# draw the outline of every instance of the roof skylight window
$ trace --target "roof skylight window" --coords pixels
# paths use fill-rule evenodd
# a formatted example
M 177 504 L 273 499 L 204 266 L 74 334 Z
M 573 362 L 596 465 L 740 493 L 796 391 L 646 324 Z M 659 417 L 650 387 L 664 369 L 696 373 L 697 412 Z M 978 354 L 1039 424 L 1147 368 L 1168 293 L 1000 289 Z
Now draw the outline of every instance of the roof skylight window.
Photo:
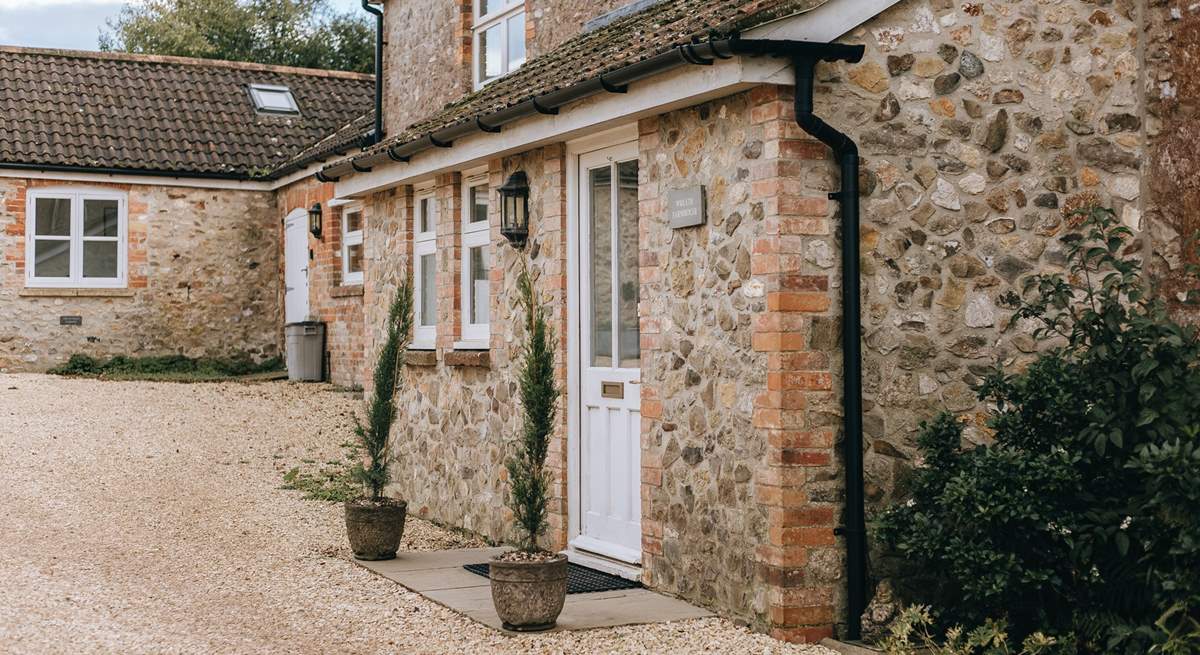
M 249 91 L 256 110 L 261 113 L 288 115 L 298 115 L 300 112 L 294 96 L 288 87 L 259 84 L 250 84 Z

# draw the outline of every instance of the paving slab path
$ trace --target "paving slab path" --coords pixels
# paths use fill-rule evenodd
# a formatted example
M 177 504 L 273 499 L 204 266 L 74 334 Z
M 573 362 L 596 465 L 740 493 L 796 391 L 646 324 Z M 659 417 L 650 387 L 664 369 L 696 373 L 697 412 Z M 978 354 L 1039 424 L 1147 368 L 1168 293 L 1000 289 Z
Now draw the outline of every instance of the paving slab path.
M 0 373 L 0 653 L 33 654 L 70 653 L 412 653 L 416 654 L 593 653 L 730 653 L 832 655 L 824 647 L 786 645 L 719 619 L 513 637 L 506 636 L 427 600 L 350 562 L 339 505 L 303 500 L 297 492 L 281 489 L 282 473 L 301 462 L 336 459 L 359 401 L 326 385 L 110 382 Z M 421 521 L 410 521 L 402 549 L 431 550 L 478 544 Z

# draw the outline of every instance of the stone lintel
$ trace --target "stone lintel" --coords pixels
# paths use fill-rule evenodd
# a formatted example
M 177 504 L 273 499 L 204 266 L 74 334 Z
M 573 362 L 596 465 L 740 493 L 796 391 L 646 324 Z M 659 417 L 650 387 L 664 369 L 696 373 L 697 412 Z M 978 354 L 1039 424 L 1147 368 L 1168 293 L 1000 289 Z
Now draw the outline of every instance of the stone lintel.
M 444 353 L 444 362 L 447 366 L 466 367 L 490 368 L 490 351 L 463 351 L 455 350 Z
M 433 350 L 408 350 L 405 355 L 405 364 L 410 366 L 425 367 L 432 367 L 437 365 L 437 353 Z
M 349 286 L 340 286 L 332 287 L 329 292 L 331 297 L 336 298 L 362 297 L 364 294 L 364 285 L 351 285 Z

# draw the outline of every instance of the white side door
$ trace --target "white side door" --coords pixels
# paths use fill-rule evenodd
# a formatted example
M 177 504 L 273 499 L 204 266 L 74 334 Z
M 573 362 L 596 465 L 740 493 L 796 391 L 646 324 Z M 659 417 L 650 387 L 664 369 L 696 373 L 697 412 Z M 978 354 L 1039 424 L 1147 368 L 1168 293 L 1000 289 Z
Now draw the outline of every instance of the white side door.
M 639 288 L 638 205 L 638 155 L 636 142 L 580 155 L 578 165 L 579 251 L 577 261 L 579 332 L 579 485 L 580 531 L 570 544 L 575 548 L 632 564 L 641 562 L 640 439 L 640 353 L 638 312 Z
M 308 277 L 309 259 L 307 209 L 297 209 L 290 214 L 285 221 L 285 323 L 293 323 L 307 320 L 309 313 L 309 281 Z

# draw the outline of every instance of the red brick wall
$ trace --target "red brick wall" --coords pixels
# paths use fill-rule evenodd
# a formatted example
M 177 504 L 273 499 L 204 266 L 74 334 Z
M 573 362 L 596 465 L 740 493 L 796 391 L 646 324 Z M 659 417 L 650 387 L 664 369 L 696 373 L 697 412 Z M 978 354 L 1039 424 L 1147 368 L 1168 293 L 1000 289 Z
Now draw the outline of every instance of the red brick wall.
M 336 384 L 349 387 L 361 386 L 369 371 L 364 362 L 363 285 L 343 285 L 342 280 L 342 207 L 329 207 L 328 201 L 333 198 L 334 188 L 332 184 L 319 182 L 310 176 L 279 190 L 277 196 L 279 240 L 281 252 L 279 274 L 282 281 L 284 274 L 284 250 L 283 221 L 295 209 L 307 209 L 320 202 L 323 209 L 322 237 L 318 239 L 310 235 L 309 242 L 312 258 L 309 268 L 310 311 L 314 318 L 326 324 L 326 343 L 329 360 L 329 380 Z M 279 299 L 281 309 L 284 301 L 281 290 Z M 369 261 L 364 258 L 364 266 L 369 266 Z M 364 247 L 367 238 L 364 232 Z

